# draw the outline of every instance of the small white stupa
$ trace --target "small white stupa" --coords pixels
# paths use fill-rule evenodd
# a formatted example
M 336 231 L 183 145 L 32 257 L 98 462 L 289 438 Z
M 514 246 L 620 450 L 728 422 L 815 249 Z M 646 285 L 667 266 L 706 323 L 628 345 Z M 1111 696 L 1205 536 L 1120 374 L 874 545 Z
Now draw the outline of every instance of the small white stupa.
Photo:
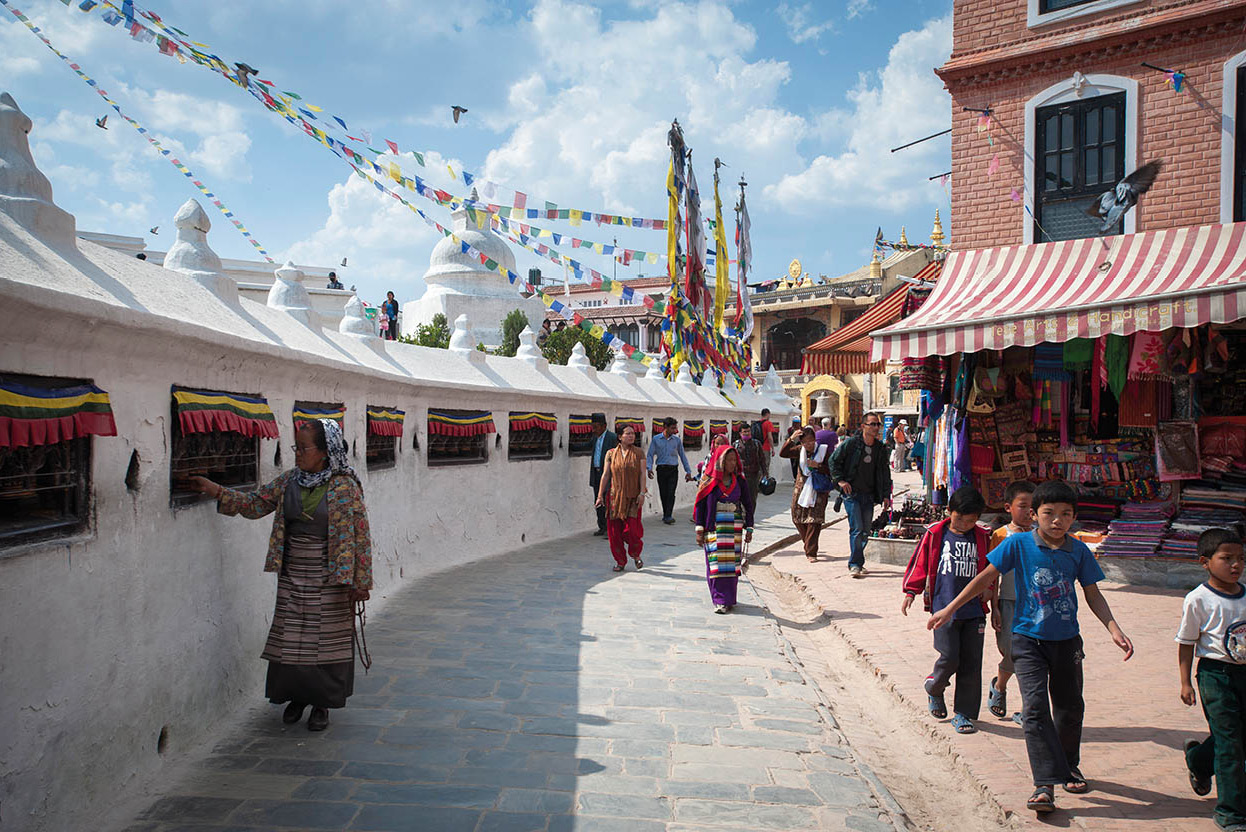
M 210 219 L 199 203 L 192 198 L 187 200 L 175 214 L 176 240 L 163 260 L 163 267 L 186 275 L 197 281 L 223 300 L 236 303 L 238 299 L 238 286 L 235 280 L 223 273 L 221 260 L 208 244 L 207 234 L 211 227 Z
M 484 217 L 483 227 L 479 227 L 463 205 L 451 214 L 451 227 L 455 238 L 447 235 L 435 245 L 430 256 L 430 267 L 423 277 L 428 288 L 423 297 L 403 304 L 402 319 L 405 330 L 412 333 L 419 324 L 431 323 L 434 314 L 443 313 L 448 321 L 455 321 L 459 315 L 467 314 L 471 323 L 471 337 L 487 347 L 495 348 L 502 342 L 501 321 L 516 308 L 525 312 L 530 324 L 537 325 L 544 319 L 545 307 L 538 297 L 524 298 L 505 276 L 484 266 L 476 253 L 463 253 L 462 242 L 513 273 L 517 262 L 507 244 L 490 229 L 486 208 L 473 206 L 476 217 Z M 469 202 L 474 204 L 478 196 L 473 189 Z
M 33 125 L 31 119 L 22 111 L 9 93 L 0 93 L 0 212 L 7 215 L 43 242 L 54 247 L 76 247 L 75 237 L 76 225 L 74 217 L 54 204 L 51 183 L 36 166 L 30 151 L 28 137 Z

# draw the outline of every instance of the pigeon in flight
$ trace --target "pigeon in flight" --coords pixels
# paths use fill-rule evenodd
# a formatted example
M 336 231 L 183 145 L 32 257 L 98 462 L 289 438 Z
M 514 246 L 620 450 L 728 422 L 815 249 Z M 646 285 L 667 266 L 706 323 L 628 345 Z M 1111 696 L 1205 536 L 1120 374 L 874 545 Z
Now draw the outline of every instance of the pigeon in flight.
M 158 226 L 156 226 L 149 229 L 149 233 L 153 235 L 158 235 Z
M 1152 186 L 1162 166 L 1162 161 L 1156 160 L 1147 163 L 1122 179 L 1113 189 L 1102 194 L 1099 200 L 1086 209 L 1085 214 L 1104 220 L 1099 232 L 1106 232 L 1121 221 L 1125 213 L 1137 203 L 1138 198 Z
M 452 114 L 454 123 L 459 123 L 461 115 L 469 112 L 467 108 L 456 105 L 452 106 Z
M 347 265 L 347 258 L 344 257 L 341 262 L 340 267 L 346 267 Z
M 108 115 L 104 115 L 104 116 L 95 120 L 95 124 L 98 128 L 106 130 L 108 129 L 107 126 Z
M 241 86 L 246 87 L 249 85 L 249 76 L 258 75 L 258 70 L 244 63 L 236 62 L 238 82 Z

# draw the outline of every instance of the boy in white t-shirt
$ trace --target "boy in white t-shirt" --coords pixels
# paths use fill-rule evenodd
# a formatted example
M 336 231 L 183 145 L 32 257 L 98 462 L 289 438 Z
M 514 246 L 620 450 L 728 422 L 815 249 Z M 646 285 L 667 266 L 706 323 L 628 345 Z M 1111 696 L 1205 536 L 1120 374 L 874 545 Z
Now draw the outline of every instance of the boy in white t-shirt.
M 1218 785 L 1214 818 L 1219 828 L 1246 832 L 1246 620 L 1246 587 L 1240 583 L 1246 559 L 1241 538 L 1229 529 L 1214 528 L 1201 533 L 1198 542 L 1199 561 L 1208 572 L 1208 580 L 1186 595 L 1178 633 L 1181 700 L 1190 707 L 1197 701 L 1190 674 L 1195 654 L 1198 658 L 1197 683 L 1211 734 L 1206 741 L 1188 740 L 1185 745 L 1185 756 L 1192 789 L 1201 796 L 1209 793 L 1213 771 Z

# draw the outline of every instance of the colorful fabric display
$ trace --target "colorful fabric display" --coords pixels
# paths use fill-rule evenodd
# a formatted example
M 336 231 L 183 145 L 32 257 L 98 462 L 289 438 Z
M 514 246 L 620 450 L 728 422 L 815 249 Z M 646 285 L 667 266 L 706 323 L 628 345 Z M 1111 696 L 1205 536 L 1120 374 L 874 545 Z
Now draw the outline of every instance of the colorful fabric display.
M 729 427 L 729 422 L 726 420 L 715 420 L 711 419 L 709 429 L 711 435 L 724 435 L 728 433 Z
M 401 436 L 405 419 L 405 412 L 397 409 L 369 406 L 366 411 L 367 415 L 368 430 L 370 434 L 385 436 Z
M 173 394 L 175 411 L 179 421 L 179 427 L 184 434 L 229 431 L 252 437 L 278 438 L 279 432 L 275 417 L 265 398 L 217 392 L 174 389 Z
M 573 435 L 589 434 L 592 433 L 592 428 L 591 417 L 579 416 L 571 416 L 568 421 L 569 433 Z
M 78 385 L 55 388 L 39 388 L 0 380 L 0 447 L 23 447 L 53 444 L 91 435 L 115 436 L 117 432 L 108 393 L 93 385 Z
M 1036 380 L 1053 381 L 1062 381 L 1067 380 L 1071 377 L 1064 367 L 1064 345 L 1057 343 L 1043 342 L 1034 347 L 1033 376 Z
M 1171 381 L 1172 376 L 1167 363 L 1167 349 L 1159 332 L 1138 331 L 1132 337 L 1133 341 L 1127 373 L 1129 380 L 1160 380 Z
M 512 412 L 509 416 L 510 429 L 515 431 L 526 430 L 538 428 L 543 430 L 554 431 L 557 427 L 557 420 L 554 414 L 535 412 Z
M 338 423 L 340 428 L 344 423 L 345 405 L 328 408 L 321 408 L 301 407 L 297 405 L 293 409 L 292 414 L 293 422 L 297 431 L 305 423 L 322 419 L 330 419 Z
M 463 436 L 473 436 L 497 432 L 490 411 L 438 411 L 430 409 L 428 413 L 428 427 L 430 435 Z
M 615 432 L 621 434 L 624 428 L 630 426 L 634 428 L 637 433 L 643 434 L 645 429 L 645 422 L 643 418 L 637 417 L 617 417 L 615 424 Z
M 705 433 L 704 420 L 696 420 L 694 421 L 685 421 L 683 426 L 684 436 L 692 438 L 702 437 Z

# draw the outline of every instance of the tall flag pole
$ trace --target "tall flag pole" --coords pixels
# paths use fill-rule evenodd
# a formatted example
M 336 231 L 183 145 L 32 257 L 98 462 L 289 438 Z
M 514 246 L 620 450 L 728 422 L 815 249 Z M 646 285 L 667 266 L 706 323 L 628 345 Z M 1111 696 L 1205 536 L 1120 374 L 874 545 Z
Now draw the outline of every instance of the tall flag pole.
M 747 282 L 751 266 L 752 250 L 750 234 L 750 221 L 745 199 L 745 190 L 747 183 L 742 176 L 739 183 L 740 192 L 739 201 L 736 207 L 736 229 L 735 240 L 737 248 L 738 271 L 735 328 L 739 333 L 742 346 L 747 346 L 754 326 L 753 312 Z
M 671 150 L 671 162 L 668 170 L 667 185 L 668 202 L 667 239 L 668 271 L 671 282 L 669 300 L 666 306 L 667 320 L 664 325 L 666 336 L 663 340 L 663 347 L 669 358 L 669 376 L 673 379 L 683 359 L 683 348 L 678 325 L 678 305 L 680 284 L 684 266 L 684 261 L 680 237 L 683 232 L 681 209 L 685 178 L 685 146 L 682 129 L 675 119 L 668 134 L 668 140 Z
M 722 212 L 722 204 L 719 192 L 719 168 L 724 166 L 720 159 L 714 158 L 714 188 L 715 222 L 714 233 L 716 289 L 715 287 L 713 324 L 715 332 L 722 332 L 726 300 L 730 290 L 729 261 Z

